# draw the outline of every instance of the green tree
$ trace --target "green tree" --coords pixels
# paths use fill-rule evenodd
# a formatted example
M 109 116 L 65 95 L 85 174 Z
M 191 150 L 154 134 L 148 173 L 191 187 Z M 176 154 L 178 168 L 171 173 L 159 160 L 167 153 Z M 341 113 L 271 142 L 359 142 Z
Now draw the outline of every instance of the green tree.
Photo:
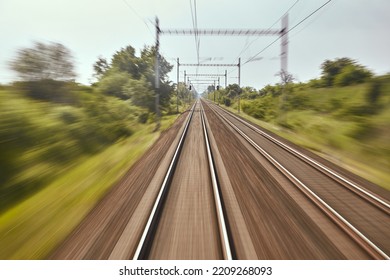
M 49 43 L 47 44 L 39 42 L 34 42 L 33 47 L 29 48 L 23 48 L 18 51 L 16 57 L 10 62 L 11 69 L 14 70 L 22 81 L 38 81 L 45 80 L 66 81 L 70 81 L 76 77 L 74 70 L 73 58 L 70 50 L 60 43 Z
M 363 66 L 359 65 L 355 60 L 349 58 L 343 57 L 345 58 L 337 58 L 334 60 L 327 60 L 321 65 L 322 73 L 322 79 L 324 80 L 325 86 L 332 86 L 336 84 L 336 77 L 339 75 L 342 75 L 337 78 L 337 85 L 348 85 L 354 83 L 358 83 L 363 81 L 373 74 Z
M 23 48 L 17 51 L 16 57 L 10 62 L 10 66 L 18 75 L 21 81 L 18 83 L 26 92 L 32 98 L 64 103 L 73 103 L 75 99 L 68 87 L 76 76 L 74 69 L 73 58 L 70 50 L 63 45 L 58 43 L 48 43 L 34 42 L 33 47 L 29 48 Z
M 216 90 L 215 86 L 213 85 L 209 85 L 207 88 L 207 92 L 210 93 Z
M 130 97 L 126 91 L 125 92 L 124 86 L 130 81 L 131 77 L 127 72 L 120 72 L 115 70 L 111 70 L 109 73 L 103 76 L 98 85 L 99 90 L 103 93 L 107 95 L 115 96 L 122 99 L 129 99 Z
M 139 58 L 136 54 L 135 49 L 131 46 L 127 46 L 114 54 L 112 58 L 111 62 L 108 66 L 105 60 L 100 59 L 94 64 L 95 73 L 99 75 L 99 80 L 98 85 L 100 90 L 105 94 L 112 95 L 124 99 L 130 99 L 134 105 L 140 106 L 148 109 L 154 112 L 155 84 L 155 47 L 150 47 L 146 46 L 142 49 Z M 171 95 L 174 89 L 171 83 L 168 79 L 168 73 L 172 70 L 173 66 L 168 63 L 161 55 L 159 61 L 159 73 L 160 83 L 158 91 L 160 98 L 160 103 L 163 108 L 169 107 Z
M 347 66 L 343 68 L 341 72 L 335 77 L 334 81 L 334 85 L 339 86 L 346 86 L 358 83 L 361 83 L 365 81 L 372 76 L 372 73 L 366 69 L 362 66 L 358 65 L 347 65 Z
M 231 84 L 226 87 L 227 97 L 232 98 L 232 99 L 236 97 L 241 93 L 241 89 L 238 84 Z
M 142 63 L 138 57 L 137 58 L 135 54 L 135 50 L 132 46 L 128 46 L 124 48 L 123 48 L 119 51 L 118 51 L 113 55 L 111 63 L 111 68 L 119 72 L 126 72 L 131 75 L 133 79 L 138 79 L 141 77 L 140 64 L 143 64 Z
M 254 88 L 249 86 L 242 88 L 242 97 L 246 99 L 254 99 L 259 96 L 259 92 Z
M 100 56 L 96 62 L 94 63 L 93 67 L 94 71 L 94 75 L 93 76 L 98 79 L 102 78 L 103 76 L 109 68 L 109 65 L 106 59 Z
M 151 46 L 146 46 L 141 50 L 140 64 L 140 68 L 142 73 L 152 85 L 155 88 L 155 62 L 156 50 L 154 46 L 150 47 Z M 159 72 L 160 84 L 169 84 L 172 82 L 168 80 L 168 73 L 173 69 L 173 65 L 170 64 L 164 57 L 160 55 L 159 60 Z
M 151 88 L 151 86 L 149 82 L 147 82 L 145 77 L 142 77 L 142 78 L 138 80 L 130 79 L 124 87 L 124 92 L 131 100 L 134 105 L 146 108 L 150 111 L 154 111 L 155 101 L 155 96 L 154 92 Z

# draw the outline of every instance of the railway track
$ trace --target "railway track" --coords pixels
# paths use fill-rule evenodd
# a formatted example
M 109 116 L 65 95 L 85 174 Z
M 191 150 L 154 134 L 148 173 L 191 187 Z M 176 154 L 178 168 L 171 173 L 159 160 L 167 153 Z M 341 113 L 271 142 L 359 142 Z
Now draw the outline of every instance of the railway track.
M 173 157 L 171 161 L 136 249 L 133 259 L 232 259 L 232 250 L 229 239 L 225 216 L 216 174 L 201 102 L 196 102 L 191 110 Z
M 362 187 L 320 163 L 280 141 L 253 125 L 211 103 L 206 103 L 208 107 L 225 123 L 230 127 L 265 158 L 281 173 L 289 180 L 314 204 L 358 244 L 369 255 L 375 259 L 389 259 L 390 247 L 389 241 L 390 211 L 389 202 L 379 197 Z
M 311 157 L 258 128 L 211 104 L 197 102 L 190 111 L 182 115 L 179 123 L 162 138 L 147 154 L 107 195 L 50 257 L 56 259 L 387 259 L 390 252 L 390 221 L 387 202 L 353 181 L 360 189 L 352 190 L 353 186 L 345 186 L 349 180 L 338 173 L 335 178 L 331 178 L 333 171 L 324 163 L 316 163 Z M 321 170 L 321 165 L 329 170 Z

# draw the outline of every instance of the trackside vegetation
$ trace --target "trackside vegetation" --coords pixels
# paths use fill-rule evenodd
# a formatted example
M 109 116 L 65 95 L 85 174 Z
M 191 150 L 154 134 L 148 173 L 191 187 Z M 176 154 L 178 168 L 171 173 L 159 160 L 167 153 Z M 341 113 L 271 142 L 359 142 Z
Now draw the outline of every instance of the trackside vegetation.
M 385 188 L 390 189 L 390 144 L 390 75 L 375 76 L 368 70 L 351 59 L 347 58 L 328 60 L 321 65 L 323 72 L 321 77 L 305 83 L 284 82 L 274 85 L 268 85 L 259 90 L 250 87 L 240 88 L 236 85 L 230 85 L 225 89 L 208 93 L 208 98 L 213 101 L 215 97 L 221 103 L 237 113 L 238 97 L 240 95 L 241 114 L 264 127 L 298 144 L 314 151 L 334 162 Z
M 32 47 L 19 49 L 9 67 L 16 72 L 19 80 L 0 87 L 0 259 L 41 259 L 46 257 L 71 231 L 103 196 L 106 192 L 157 139 L 162 131 L 170 126 L 177 119 L 176 106 L 182 111 L 188 106 L 187 102 L 176 102 L 174 86 L 167 78 L 167 74 L 173 67 L 161 57 L 161 70 L 160 89 L 162 118 L 160 130 L 156 130 L 154 100 L 156 93 L 154 89 L 154 51 L 152 47 L 145 46 L 138 57 L 131 45 L 123 48 L 114 54 L 110 61 L 100 57 L 93 66 L 96 82 L 90 86 L 83 85 L 76 83 L 71 51 L 62 44 L 34 42 Z M 188 96 L 190 92 L 184 88 L 181 93 Z

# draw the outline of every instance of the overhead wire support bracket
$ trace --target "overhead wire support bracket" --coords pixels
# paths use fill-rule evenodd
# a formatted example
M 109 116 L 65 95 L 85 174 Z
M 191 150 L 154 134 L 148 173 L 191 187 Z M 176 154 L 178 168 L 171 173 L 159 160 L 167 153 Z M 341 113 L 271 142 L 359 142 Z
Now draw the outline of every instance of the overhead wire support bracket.
M 274 35 L 281 35 L 281 29 L 195 29 L 197 30 L 189 29 L 162 29 L 160 34 L 173 35 L 201 35 L 205 36 L 209 35 L 211 36 L 215 35 L 220 36 L 251 36 Z
M 180 66 L 194 66 L 199 67 L 197 66 L 202 67 L 224 67 L 222 66 L 231 67 L 236 67 L 240 64 L 180 64 Z
M 226 75 L 224 74 L 185 74 L 188 76 L 207 77 L 216 77 L 220 76 L 221 77 Z

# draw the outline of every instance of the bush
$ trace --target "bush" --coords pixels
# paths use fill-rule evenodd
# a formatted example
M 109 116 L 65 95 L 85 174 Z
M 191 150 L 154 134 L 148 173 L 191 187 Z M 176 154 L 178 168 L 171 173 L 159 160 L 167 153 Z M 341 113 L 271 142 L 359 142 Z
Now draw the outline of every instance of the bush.
M 312 79 L 306 84 L 311 88 L 320 88 L 325 87 L 325 83 L 324 80 L 320 79 Z
M 149 118 L 149 113 L 146 112 L 141 114 L 138 116 L 138 122 L 141 123 L 145 124 L 148 120 Z
M 348 65 L 342 69 L 341 73 L 336 76 L 335 79 L 334 84 L 337 86 L 346 86 L 359 83 L 365 82 L 368 78 L 372 76 L 372 74 L 367 70 L 362 67 L 352 65 Z
M 76 96 L 72 92 L 72 84 L 68 82 L 61 81 L 49 80 L 44 80 L 23 82 L 19 82 L 15 83 L 15 86 L 25 92 L 27 96 L 34 99 L 48 101 L 57 103 L 72 104 L 76 104 L 77 100 Z
M 287 94 L 287 99 L 288 107 L 291 109 L 307 109 L 307 108 L 309 104 L 309 97 L 304 93 L 299 92 L 295 93 L 292 93 L 288 95 Z
M 119 98 L 125 100 L 130 98 L 127 92 L 124 91 L 124 86 L 128 83 L 130 79 L 130 75 L 124 72 L 112 72 L 103 77 L 102 79 L 99 83 L 98 86 L 99 90 L 104 94 L 114 96 Z
M 113 97 L 80 93 L 78 107 L 74 106 L 44 102 L 37 102 L 14 92 L 9 92 L 0 91 L 0 137 L 1 141 L 0 166 L 0 196 L 4 202 L 0 206 L 0 211 L 36 191 L 57 175 L 68 163 L 83 155 L 97 152 L 123 137 L 130 136 L 133 132 L 133 127 L 137 122 L 142 110 L 126 102 Z
M 380 81 L 377 79 L 373 79 L 371 83 L 368 91 L 366 95 L 366 97 L 367 101 L 371 104 L 376 104 L 379 97 L 380 97 L 382 85 Z

